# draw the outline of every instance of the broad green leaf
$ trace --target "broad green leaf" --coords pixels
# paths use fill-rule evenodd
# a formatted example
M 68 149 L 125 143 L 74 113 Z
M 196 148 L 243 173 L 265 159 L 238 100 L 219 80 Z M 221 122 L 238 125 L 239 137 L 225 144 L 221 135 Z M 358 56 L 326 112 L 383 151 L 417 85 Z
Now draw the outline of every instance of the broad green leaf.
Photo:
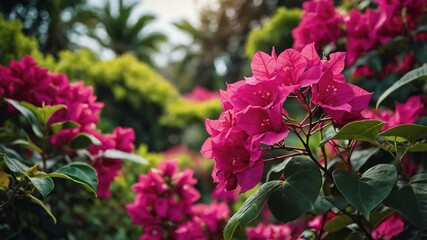
M 319 215 L 322 214 L 330 210 L 330 209 L 335 206 L 330 202 L 323 196 L 320 196 L 320 194 L 316 200 L 314 210 L 318 216 Z
M 59 131 L 63 129 L 67 129 L 74 128 L 80 126 L 79 124 L 73 121 L 65 121 L 63 122 L 59 122 L 51 124 L 50 126 L 53 133 L 57 133 Z
M 25 173 L 28 169 L 28 167 L 23 164 L 19 161 L 15 159 L 11 158 L 9 158 L 6 154 L 0 153 L 0 158 L 1 158 L 6 161 L 5 162 L 7 166 L 12 172 L 25 174 Z
M 406 139 L 409 143 L 414 143 L 419 139 L 427 136 L 427 127 L 425 126 L 414 124 L 403 124 L 391 128 L 384 131 L 379 134 L 381 136 L 387 136 L 400 137 Z
M 52 179 L 49 177 L 47 176 L 43 176 L 45 177 L 29 177 L 29 178 L 33 185 L 37 190 L 37 191 L 41 193 L 43 197 L 45 197 L 52 191 L 54 187 L 54 183 Z
M 345 214 L 341 214 L 328 222 L 325 226 L 325 230 L 328 232 L 336 232 L 348 226 L 348 225 L 353 223 L 353 219 L 349 216 Z
M 97 145 L 101 144 L 100 140 L 95 137 L 92 135 L 85 133 L 80 133 L 72 139 L 70 143 L 71 148 L 76 149 L 81 149 L 86 148 L 93 144 Z
M 343 170 L 337 170 L 333 172 L 333 177 L 337 187 L 349 203 L 362 213 L 365 218 L 369 220 L 369 213 L 385 199 L 390 193 L 397 180 L 397 172 L 395 167 L 390 164 L 379 164 L 367 170 L 360 178 L 356 173 Z
M 147 160 L 139 156 L 134 154 L 121 151 L 117 150 L 106 150 L 102 155 L 102 157 L 107 158 L 117 159 L 128 160 L 138 163 L 146 165 L 148 164 Z
M 314 210 L 316 200 L 318 197 L 322 182 L 322 177 L 319 168 L 311 159 L 304 157 L 293 157 L 286 165 L 284 169 L 284 175 L 286 179 L 285 181 L 280 181 L 279 187 L 268 197 L 268 205 L 273 215 L 279 220 L 283 222 L 288 222 L 296 219 L 303 214 L 308 211 Z
M 283 171 L 284 168 L 287 162 L 291 158 L 288 158 L 270 168 L 266 176 L 267 181 L 271 180 L 270 179 L 271 174 L 274 173 L 280 172 Z
M 402 180 L 399 180 L 397 185 L 392 191 L 389 196 L 385 199 L 384 204 L 387 206 L 396 210 L 406 217 L 414 224 L 419 227 L 423 229 L 427 229 L 427 173 L 423 173 L 414 176 L 411 178 L 409 183 Z
M 410 149 L 410 152 L 427 152 L 427 143 L 418 143 L 414 144 Z
M 339 239 L 339 240 L 343 239 L 344 240 L 348 240 L 348 236 L 352 233 L 352 230 L 348 228 L 344 228 L 340 230 L 335 232 L 331 232 L 327 234 L 324 238 L 321 239 L 326 240 L 335 240 Z
M 427 64 L 425 64 L 420 67 L 413 70 L 405 74 L 402 78 L 397 81 L 382 94 L 379 98 L 376 105 L 376 109 L 380 105 L 383 100 L 393 92 L 404 85 L 405 85 L 413 81 L 418 79 L 427 80 Z
M 332 138 L 338 140 L 353 140 L 364 141 L 369 142 L 375 144 L 375 138 L 381 130 L 385 124 L 381 121 L 375 120 L 363 120 L 359 121 L 352 122 L 346 125 L 339 130 Z
M 350 160 L 352 167 L 357 171 L 365 164 L 368 159 L 379 151 L 379 148 L 375 147 L 374 148 L 370 148 L 366 149 L 353 151 Z
M 98 177 L 96 172 L 94 168 L 88 164 L 81 162 L 75 162 L 64 166 L 60 168 L 56 171 L 52 173 L 46 174 L 51 177 L 56 177 L 68 179 L 81 184 L 96 195 L 98 184 Z
M 40 124 L 35 114 L 29 109 L 22 105 L 25 102 L 19 102 L 15 100 L 6 98 L 3 99 L 10 104 L 22 114 L 29 122 L 35 135 L 41 138 L 43 137 L 42 130 L 41 132 Z
M 44 151 L 39 147 L 29 138 L 27 139 L 29 140 L 20 139 L 16 140 L 11 143 L 13 145 L 23 145 L 27 147 L 27 148 L 36 152 L 41 153 Z
M 256 192 L 247 199 L 242 206 L 230 219 L 224 229 L 224 240 L 232 239 L 233 234 L 234 234 L 238 227 L 244 228 L 246 226 L 255 219 L 256 219 L 263 207 L 265 202 L 268 197 L 275 189 L 281 185 L 281 181 L 277 180 L 276 181 L 272 181 L 264 183 L 257 192 Z
M 52 219 L 55 224 L 56 224 L 57 221 L 55 217 L 51 212 L 49 208 L 39 199 L 31 195 L 29 195 L 29 196 L 31 200 L 31 202 L 32 202 L 42 207 L 46 212 Z
M 349 204 L 347 200 L 346 200 L 344 196 L 338 195 L 340 196 L 328 196 L 324 198 L 331 203 L 334 206 L 341 210 L 345 209 Z
M 66 105 L 61 104 L 59 105 L 54 105 L 52 106 L 48 105 L 41 107 L 36 106 L 27 102 L 21 102 L 22 105 L 33 112 L 34 114 L 43 125 L 47 124 L 52 115 L 59 110 L 66 108 Z

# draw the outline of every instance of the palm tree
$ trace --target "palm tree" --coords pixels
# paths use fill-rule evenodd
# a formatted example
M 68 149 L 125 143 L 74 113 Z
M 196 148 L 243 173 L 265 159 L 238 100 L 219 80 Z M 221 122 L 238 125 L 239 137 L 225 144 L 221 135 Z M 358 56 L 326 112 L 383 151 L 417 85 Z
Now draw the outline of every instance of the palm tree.
M 121 55 L 125 53 L 132 53 L 140 60 L 151 64 L 151 55 L 159 50 L 158 47 L 158 43 L 164 42 L 168 39 L 164 34 L 157 32 L 145 32 L 144 29 L 155 17 L 151 15 L 147 15 L 143 16 L 133 23 L 129 20 L 133 9 L 137 3 L 135 2 L 125 6 L 122 0 L 118 0 L 118 10 L 116 14 L 112 10 L 109 1 L 100 9 L 93 11 L 93 21 L 91 24 L 85 23 L 89 29 L 89 36 L 96 40 L 101 45 L 112 50 L 117 55 Z M 104 38 L 97 33 L 96 29 L 100 27 L 105 30 L 109 38 Z

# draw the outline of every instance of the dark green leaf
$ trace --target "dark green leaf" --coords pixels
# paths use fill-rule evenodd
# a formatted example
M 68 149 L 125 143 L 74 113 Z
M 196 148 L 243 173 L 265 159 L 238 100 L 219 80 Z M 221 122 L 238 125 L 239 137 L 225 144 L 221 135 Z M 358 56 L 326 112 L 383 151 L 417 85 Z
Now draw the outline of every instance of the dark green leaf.
M 55 217 L 51 212 L 50 210 L 42 201 L 31 195 L 29 195 L 29 196 L 31 200 L 31 202 L 32 202 L 42 207 L 50 217 L 51 217 L 55 224 L 56 224 L 57 221 Z
M 0 153 L 0 159 L 1 157 L 4 161 L 5 160 L 7 166 L 12 172 L 19 173 L 25 173 L 28 169 L 28 167 L 23 164 L 19 161 L 15 159 L 11 158 L 9 158 L 6 154 Z
M 315 211 L 317 215 L 322 214 L 330 210 L 330 209 L 335 206 L 323 196 L 321 196 L 319 195 L 317 199 L 316 199 L 314 211 Z
M 427 64 L 425 64 L 420 67 L 413 70 L 407 73 L 384 92 L 379 98 L 377 102 L 376 107 L 377 108 L 383 100 L 393 92 L 404 85 L 405 85 L 413 81 L 418 79 L 427 80 Z
M 35 114 L 29 109 L 22 105 L 25 102 L 19 102 L 15 100 L 6 98 L 4 98 L 5 101 L 12 105 L 16 109 L 27 119 L 30 124 L 35 135 L 41 138 L 43 137 L 42 130 L 41 132 L 40 124 Z
M 60 122 L 54 123 L 50 125 L 51 128 L 53 133 L 57 133 L 59 131 L 63 129 L 69 129 L 74 128 L 80 126 L 79 124 L 73 121 L 63 121 L 65 122 Z
M 367 170 L 360 178 L 356 173 L 343 170 L 337 170 L 332 174 L 337 187 L 346 199 L 352 205 L 363 214 L 365 218 L 369 220 L 369 213 L 387 197 L 396 183 L 397 179 L 397 172 L 395 166 L 388 164 L 379 164 Z
M 71 140 L 70 144 L 71 148 L 76 149 L 81 149 L 86 148 L 93 144 L 98 145 L 100 144 L 100 140 L 95 137 L 89 134 L 85 133 L 79 133 L 78 135 Z
M 107 158 L 117 159 L 128 160 L 145 165 L 148 164 L 147 160 L 137 155 L 121 151 L 117 150 L 106 150 L 102 155 L 102 157 Z
M 349 228 L 345 228 L 338 231 L 329 233 L 322 239 L 325 240 L 333 240 L 342 239 L 346 239 L 346 237 L 350 235 L 352 232 Z
M 27 102 L 21 102 L 22 105 L 33 112 L 33 113 L 42 124 L 46 125 L 53 114 L 59 110 L 66 108 L 66 106 L 61 104 L 62 105 L 58 105 L 50 106 L 48 105 L 41 107 L 36 106 L 31 104 Z
M 29 149 L 35 151 L 39 153 L 41 153 L 43 152 L 41 148 L 36 145 L 29 137 L 28 140 L 20 139 L 16 140 L 11 143 L 13 145 L 23 145 Z
M 322 183 L 322 177 L 318 167 L 311 159 L 304 157 L 294 157 L 286 165 L 284 169 L 284 175 L 286 179 L 285 181 L 280 181 L 279 187 L 272 193 L 268 199 L 268 205 L 273 215 L 279 220 L 283 222 L 288 222 L 294 220 L 306 212 L 315 209 L 315 202 L 319 194 Z
M 287 162 L 290 158 L 289 158 L 287 159 L 286 159 L 270 168 L 266 176 L 267 181 L 270 180 L 270 177 L 272 173 L 275 173 L 283 171 L 284 168 Z
M 247 199 L 242 206 L 230 219 L 224 229 L 224 240 L 232 239 L 233 234 L 234 234 L 238 227 L 244 227 L 248 225 L 252 221 L 257 218 L 264 205 L 264 203 L 267 198 L 275 189 L 281 185 L 281 181 L 277 180 L 276 181 L 272 181 L 264 183 L 257 192 L 256 192 Z
M 427 136 L 427 127 L 425 126 L 414 124 L 403 124 L 391 128 L 384 131 L 379 134 L 381 136 L 386 136 L 401 137 L 405 139 L 411 143 L 414 143 L 419 139 Z
M 427 229 L 427 173 L 425 173 L 416 175 L 411 178 L 409 183 L 404 181 L 400 180 L 396 186 L 385 200 L 384 203 L 387 206 L 396 210 L 406 217 L 414 224 L 419 227 L 423 229 Z
M 339 130 L 332 138 L 338 140 L 354 140 L 370 142 L 375 144 L 375 138 L 384 126 L 383 122 L 376 120 L 364 120 L 352 122 L 346 125 Z
M 42 177 L 29 177 L 30 180 L 35 188 L 41 193 L 43 197 L 45 197 L 52 191 L 54 187 L 54 183 L 52 179 L 50 177 L 46 176 Z
M 98 179 L 97 174 L 94 168 L 88 164 L 80 162 L 74 162 L 60 168 L 56 171 L 52 173 L 46 174 L 51 177 L 56 177 L 63 178 L 74 181 L 74 182 L 82 184 L 85 188 L 92 192 L 96 195 L 98 184 Z
M 410 152 L 427 152 L 427 143 L 418 143 L 414 144 L 410 149 Z
M 328 232 L 336 232 L 346 227 L 354 222 L 352 218 L 349 216 L 345 214 L 341 214 L 328 222 L 325 226 L 325 230 Z
M 334 206 L 341 210 L 345 209 L 349 204 L 345 197 L 340 195 L 341 196 L 328 196 L 324 198 L 331 203 Z
M 353 151 L 352 155 L 350 160 L 353 168 L 357 171 L 365 164 L 368 159 L 379 151 L 379 148 L 373 147 L 375 148 L 372 148 L 360 150 Z

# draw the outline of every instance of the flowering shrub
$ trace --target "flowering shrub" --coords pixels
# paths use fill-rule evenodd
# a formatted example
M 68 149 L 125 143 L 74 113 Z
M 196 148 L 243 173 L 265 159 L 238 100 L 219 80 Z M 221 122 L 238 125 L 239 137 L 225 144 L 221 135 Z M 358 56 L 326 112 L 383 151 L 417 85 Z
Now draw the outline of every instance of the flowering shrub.
M 118 127 L 110 134 L 102 134 L 96 127 L 103 104 L 97 101 L 92 88 L 84 86 L 81 81 L 70 83 L 65 75 L 49 73 L 46 69 L 39 67 L 31 57 L 27 56 L 18 61 L 13 61 L 7 66 L 0 66 L 0 110 L 2 115 L 1 124 L 0 158 L 1 162 L 0 175 L 2 176 L 1 187 L 2 196 L 0 200 L 0 215 L 3 222 L 7 223 L 9 228 L 19 232 L 27 227 L 25 221 L 15 222 L 14 218 L 6 217 L 16 214 L 16 209 L 21 206 L 21 199 L 28 200 L 41 206 L 52 218 L 56 222 L 54 215 L 49 210 L 47 199 L 48 195 L 54 188 L 53 178 L 63 178 L 82 185 L 100 197 L 110 197 L 109 186 L 121 168 L 122 159 L 132 159 L 143 163 L 144 160 L 132 154 L 135 135 L 132 129 Z
M 216 239 L 221 238 L 223 228 L 226 220 L 229 216 L 229 211 L 228 206 L 224 203 L 213 202 L 209 205 L 194 203 L 199 199 L 200 194 L 194 187 L 197 181 L 193 176 L 193 171 L 189 169 L 179 172 L 177 161 L 164 161 L 159 164 L 157 169 L 152 169 L 145 175 L 140 175 L 139 180 L 132 188 L 137 193 L 134 203 L 128 204 L 126 208 L 134 223 L 142 225 L 144 229 L 144 233 L 140 239 Z
M 224 239 L 230 239 L 238 227 L 244 227 L 259 214 L 265 200 L 276 219 L 286 223 L 294 220 L 307 213 L 318 215 L 311 220 L 305 216 L 298 226 L 306 229 L 301 236 L 311 238 L 333 237 L 339 231 L 345 236 L 350 235 L 379 239 L 389 239 L 408 228 L 424 229 L 426 218 L 420 208 L 408 209 L 405 204 L 420 204 L 425 195 L 425 188 L 420 186 L 425 180 L 425 174 L 416 174 L 410 180 L 405 170 L 408 166 L 405 162 L 407 152 L 427 151 L 423 138 L 427 136 L 427 126 L 412 124 L 425 111 L 420 97 L 413 96 L 404 104 L 396 104 L 396 114 L 382 110 L 369 110 L 368 107 L 372 94 L 357 86 L 346 82 L 343 73 L 346 54 L 340 51 L 322 59 L 317 54 L 315 44 L 311 42 L 300 50 L 288 49 L 277 55 L 273 49 L 271 55 L 258 51 L 251 62 L 252 76 L 227 86 L 226 90 L 221 92 L 221 101 L 224 110 L 217 120 L 206 119 L 205 124 L 210 136 L 203 145 L 201 151 L 204 156 L 216 161 L 212 175 L 219 189 L 247 191 L 263 180 L 265 164 L 275 161 L 281 162 L 269 171 L 269 177 L 272 172 L 280 172 L 277 180 L 268 179 L 255 194 L 250 197 L 228 222 L 224 234 Z M 260 224 L 257 228 L 247 229 L 249 239 L 294 239 L 290 225 L 272 226 Z M 294 117 L 287 112 L 291 100 L 297 101 L 307 114 L 302 119 Z M 378 152 L 378 148 L 392 156 L 381 163 L 367 161 Z M 409 191 L 404 203 L 401 199 L 401 191 Z M 289 138 L 299 139 L 294 146 Z M 385 218 L 393 213 L 394 218 Z M 349 227 L 353 222 L 357 227 Z

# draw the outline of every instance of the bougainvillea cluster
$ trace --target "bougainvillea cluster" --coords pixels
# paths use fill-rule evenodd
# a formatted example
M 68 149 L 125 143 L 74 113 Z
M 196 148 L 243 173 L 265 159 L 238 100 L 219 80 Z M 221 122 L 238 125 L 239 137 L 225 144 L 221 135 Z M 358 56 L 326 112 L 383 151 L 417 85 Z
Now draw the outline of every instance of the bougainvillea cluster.
M 336 9 L 333 5 L 333 1 L 329 0 L 317 0 L 313 1 L 308 1 L 303 4 L 303 13 L 302 20 L 296 29 L 293 30 L 292 34 L 294 38 L 294 47 L 299 50 L 303 48 L 306 43 L 317 42 L 317 49 L 331 43 L 335 44 L 340 37 L 346 37 L 347 64 L 352 65 L 361 55 L 366 53 L 389 41 L 393 38 L 399 35 L 411 35 L 407 33 L 414 33 L 418 22 L 424 13 L 427 2 L 423 0 L 408 1 L 390 0 L 381 0 L 373 1 L 379 6 L 375 9 L 367 9 L 363 11 L 357 9 L 353 9 L 347 13 Z
M 227 90 L 221 92 L 222 105 L 224 109 L 218 120 L 205 120 L 206 128 L 211 137 L 206 140 L 201 151 L 205 157 L 215 159 L 215 167 L 212 175 L 215 181 L 220 183 L 219 188 L 230 190 L 240 187 L 242 193 L 254 187 L 261 179 L 263 175 L 263 162 L 262 157 L 265 150 L 260 146 L 265 145 L 273 145 L 282 141 L 288 135 L 290 127 L 294 128 L 291 122 L 286 120 L 289 116 L 283 106 L 287 97 L 292 97 L 300 101 L 307 111 L 312 115 L 319 107 L 332 120 L 335 125 L 341 126 L 352 121 L 364 119 L 362 112 L 367 106 L 372 94 L 354 85 L 347 83 L 342 73 L 345 63 L 345 53 L 340 52 L 331 54 L 328 59 L 321 59 L 316 52 L 314 43 L 306 45 L 301 51 L 288 49 L 277 56 L 274 49 L 271 56 L 261 51 L 257 52 L 252 61 L 251 66 L 253 76 L 232 84 L 227 85 Z
M 93 154 L 93 158 L 87 160 L 94 165 L 99 177 L 99 184 L 98 193 L 100 197 L 110 197 L 109 188 L 110 184 L 121 168 L 121 160 L 117 159 L 107 159 L 100 157 L 105 150 L 111 149 L 115 149 L 131 153 L 134 147 L 133 142 L 135 137 L 133 129 L 123 128 L 115 128 L 112 134 L 103 134 L 95 127 L 99 120 L 99 115 L 103 107 L 103 103 L 96 100 L 92 86 L 84 86 L 82 81 L 74 82 L 70 82 L 66 75 L 50 73 L 47 69 L 39 67 L 35 61 L 29 56 L 25 56 L 19 61 L 11 61 L 9 66 L 0 66 L 0 97 L 9 98 L 14 100 L 27 102 L 39 107 L 44 106 L 65 105 L 65 108 L 54 113 L 50 119 L 49 124 L 71 121 L 78 125 L 73 128 L 63 129 L 51 136 L 50 141 L 53 145 L 60 148 L 63 147 L 69 151 L 67 144 L 80 133 L 85 133 L 90 134 L 97 138 L 102 143 L 90 146 L 89 151 Z M 11 105 L 7 105 L 9 113 L 15 113 L 16 111 Z
M 180 172 L 177 161 L 166 160 L 160 163 L 156 169 L 151 169 L 148 173 L 139 176 L 139 181 L 131 187 L 137 194 L 133 203 L 127 205 L 126 208 L 134 223 L 143 226 L 144 232 L 140 239 L 216 239 L 221 238 L 223 228 L 229 216 L 229 210 L 227 204 L 220 202 L 214 202 L 209 205 L 195 203 L 200 197 L 200 193 L 194 188 L 197 181 L 193 176 L 193 172 L 190 168 Z

